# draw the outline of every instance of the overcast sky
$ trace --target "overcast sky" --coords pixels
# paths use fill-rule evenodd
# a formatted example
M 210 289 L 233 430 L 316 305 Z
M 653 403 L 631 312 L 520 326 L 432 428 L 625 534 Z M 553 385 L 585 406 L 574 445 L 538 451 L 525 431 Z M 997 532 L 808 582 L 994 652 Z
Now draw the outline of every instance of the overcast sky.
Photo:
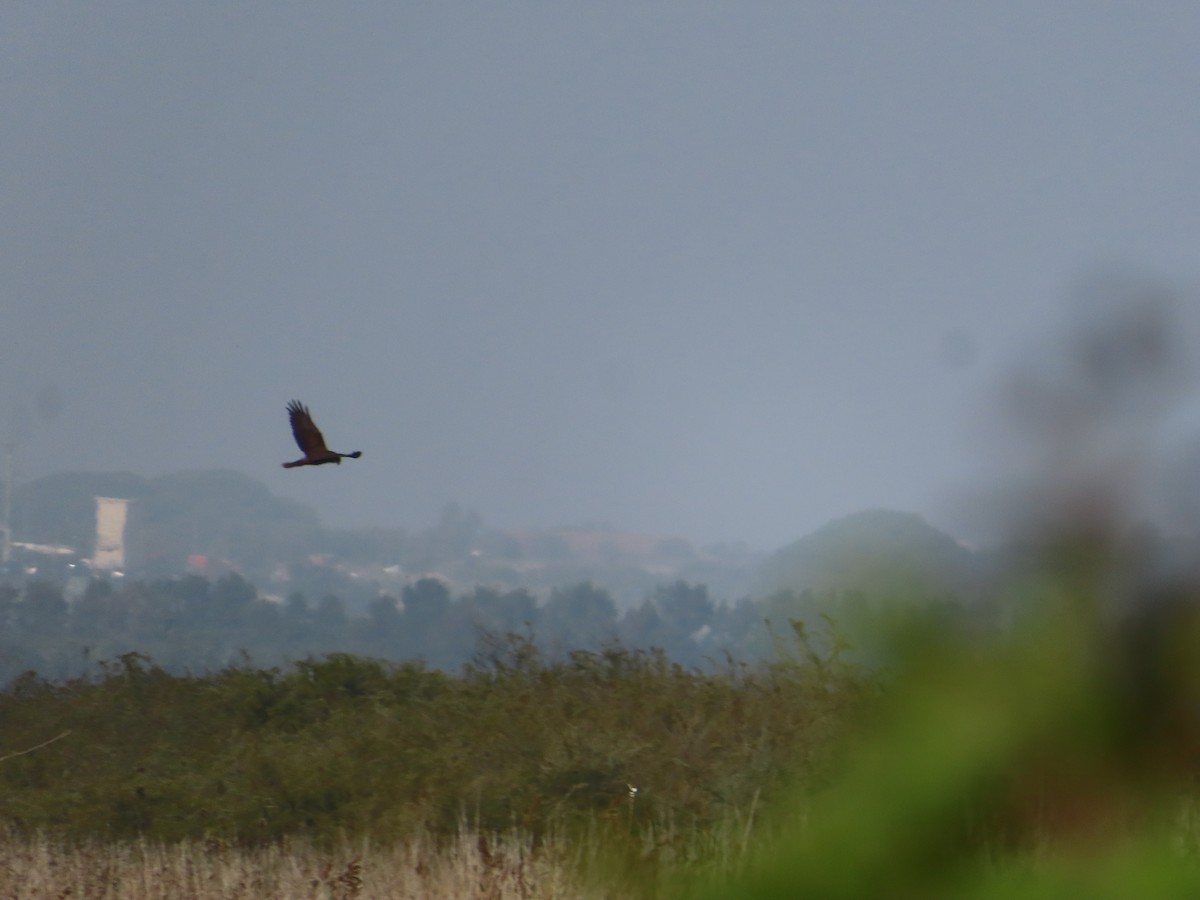
M 979 450 L 967 425 L 1000 370 L 1061 316 L 1065 296 L 1096 267 L 1126 267 L 1184 287 L 1200 283 L 1200 6 L 1190 2 L 802 3 L 108 2 L 43 2 L 5 3 L 0 16 L 0 437 L 17 441 L 20 479 L 76 468 L 158 474 L 196 468 L 236 468 L 317 509 L 328 524 L 427 527 L 449 500 L 476 510 L 496 528 L 605 523 L 623 529 L 775 548 L 837 516 L 875 505 L 917 511 L 941 525 Z M 293 396 L 307 402 L 332 447 L 365 455 L 340 467 L 282 470 L 296 455 L 283 408 Z

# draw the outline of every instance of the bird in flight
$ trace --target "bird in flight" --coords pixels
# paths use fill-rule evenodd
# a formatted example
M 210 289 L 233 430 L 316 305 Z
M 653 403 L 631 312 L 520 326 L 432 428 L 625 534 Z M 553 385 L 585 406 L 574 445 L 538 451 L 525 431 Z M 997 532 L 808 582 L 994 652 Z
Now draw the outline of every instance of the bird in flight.
M 340 464 L 343 458 L 358 459 L 362 454 L 360 450 L 349 453 L 341 453 L 329 450 L 320 431 L 314 423 L 307 407 L 294 399 L 287 406 L 293 436 L 304 454 L 302 459 L 281 464 L 286 468 L 332 463 Z

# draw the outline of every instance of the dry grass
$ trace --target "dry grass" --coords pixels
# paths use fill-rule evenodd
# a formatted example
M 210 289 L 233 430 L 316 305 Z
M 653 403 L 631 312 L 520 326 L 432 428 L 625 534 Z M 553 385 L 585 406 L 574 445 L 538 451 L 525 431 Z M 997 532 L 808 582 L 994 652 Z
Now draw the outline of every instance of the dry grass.
M 85 898 L 89 900 L 281 900 L 362 898 L 368 900 L 399 900 L 403 898 L 477 898 L 481 900 L 580 898 L 586 894 L 546 845 L 532 851 L 529 841 L 514 837 L 489 837 L 465 832 L 449 843 L 422 837 L 398 846 L 378 847 L 368 843 L 324 851 L 294 842 L 253 849 L 238 848 L 212 841 L 164 845 L 142 843 L 65 845 L 45 838 L 24 839 L 10 836 L 0 839 L 0 896 L 6 900 L 42 900 L 46 898 Z

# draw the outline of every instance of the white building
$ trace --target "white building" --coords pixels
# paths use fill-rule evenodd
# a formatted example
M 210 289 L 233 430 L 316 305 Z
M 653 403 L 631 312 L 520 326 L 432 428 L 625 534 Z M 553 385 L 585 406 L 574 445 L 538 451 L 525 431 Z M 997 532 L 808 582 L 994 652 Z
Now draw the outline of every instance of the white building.
M 129 503 L 128 499 L 96 497 L 96 543 L 91 564 L 96 569 L 112 570 L 125 568 L 125 544 L 124 537 Z

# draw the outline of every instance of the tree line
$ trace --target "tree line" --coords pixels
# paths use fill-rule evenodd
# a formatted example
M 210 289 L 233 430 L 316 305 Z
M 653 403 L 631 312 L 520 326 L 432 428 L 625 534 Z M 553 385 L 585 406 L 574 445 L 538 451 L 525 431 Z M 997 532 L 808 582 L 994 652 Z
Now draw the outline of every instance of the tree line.
M 97 664 L 136 651 L 171 672 L 206 672 L 241 663 L 268 667 L 332 653 L 346 653 L 392 661 L 418 660 L 430 668 L 453 672 L 484 654 L 509 635 L 522 635 L 550 659 L 561 659 L 576 651 L 598 651 L 611 647 L 661 650 L 669 659 L 687 667 L 706 668 L 725 659 L 757 655 L 762 650 L 762 605 L 748 599 L 731 604 L 714 600 L 706 586 L 680 581 L 658 586 L 641 604 L 621 612 L 609 592 L 587 580 L 553 589 L 543 601 L 526 589 L 479 586 L 457 595 L 441 580 L 426 577 L 404 587 L 397 596 L 381 593 L 364 606 L 352 608 L 333 592 L 314 599 L 297 590 L 280 602 L 262 597 L 252 583 L 236 573 L 212 580 L 196 575 L 150 580 L 92 580 L 68 599 L 62 583 L 35 579 L 23 585 L 0 585 L 0 680 L 6 683 L 27 670 L 49 678 L 75 677 L 95 670 Z

